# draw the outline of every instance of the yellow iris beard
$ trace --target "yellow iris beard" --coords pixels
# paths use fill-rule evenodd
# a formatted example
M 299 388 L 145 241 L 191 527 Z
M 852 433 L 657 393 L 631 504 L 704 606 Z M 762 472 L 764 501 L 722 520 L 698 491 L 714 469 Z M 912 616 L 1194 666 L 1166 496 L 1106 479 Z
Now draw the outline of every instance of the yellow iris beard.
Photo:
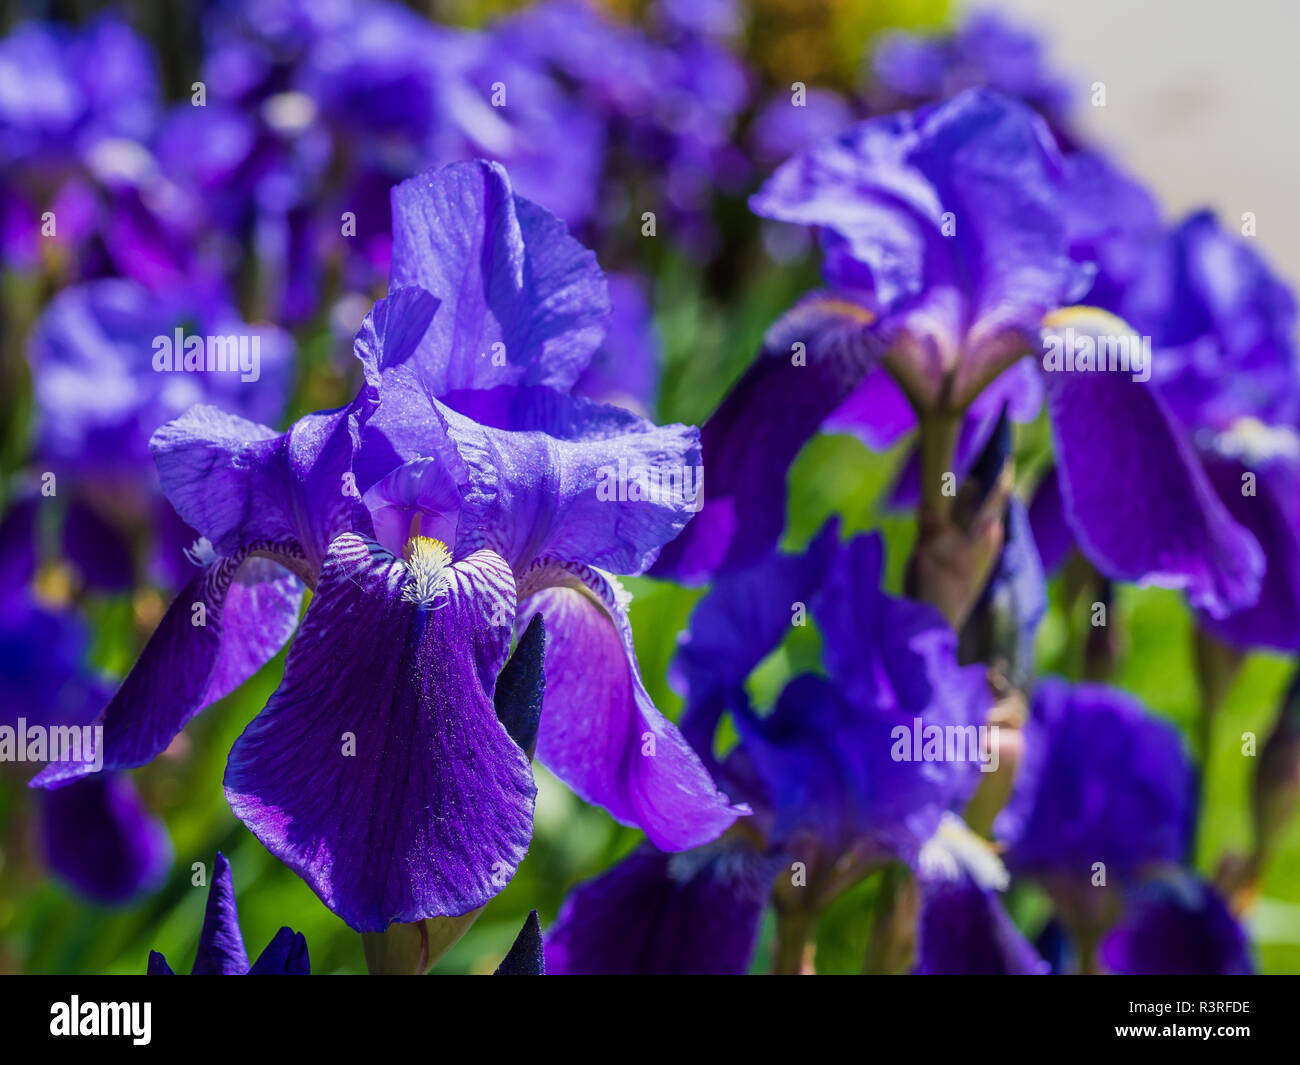
M 403 599 L 424 607 L 444 605 L 450 584 L 451 553 L 443 542 L 435 538 L 418 535 L 410 538 L 403 550 L 410 579 L 403 590 Z

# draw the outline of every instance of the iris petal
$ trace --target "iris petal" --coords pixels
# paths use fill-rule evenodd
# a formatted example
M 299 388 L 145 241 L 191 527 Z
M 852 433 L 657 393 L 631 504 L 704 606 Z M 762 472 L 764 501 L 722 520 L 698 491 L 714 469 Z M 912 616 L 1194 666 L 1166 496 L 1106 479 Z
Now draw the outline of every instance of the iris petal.
M 414 580 L 407 566 L 374 543 L 346 533 L 330 546 L 317 591 L 291 650 L 279 690 L 235 744 L 226 772 L 226 793 L 233 810 L 271 851 L 304 878 L 330 908 L 358 931 L 379 932 L 395 921 L 411 922 L 434 916 L 462 915 L 483 905 L 504 887 L 524 856 L 531 835 L 534 788 L 528 760 L 498 721 L 488 693 L 505 658 L 515 609 L 513 577 L 503 559 L 481 551 L 447 567 L 445 597 L 425 606 L 404 597 Z
M 656 709 L 641 680 L 626 611 L 627 597 L 612 578 L 590 567 L 539 565 L 521 581 L 522 617 L 540 611 L 547 618 L 546 687 L 537 758 L 586 800 L 606 808 L 616 820 L 641 827 L 658 848 L 680 851 L 716 838 L 741 814 L 716 787 L 697 754 L 675 726 Z

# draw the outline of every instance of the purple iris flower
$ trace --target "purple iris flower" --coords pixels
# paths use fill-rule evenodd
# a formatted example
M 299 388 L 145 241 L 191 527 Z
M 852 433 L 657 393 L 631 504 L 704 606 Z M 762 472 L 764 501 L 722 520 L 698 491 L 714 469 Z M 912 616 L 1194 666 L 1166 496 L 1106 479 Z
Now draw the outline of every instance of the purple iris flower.
M 1200 456 L 1215 489 L 1231 516 L 1254 535 L 1263 550 L 1266 572 L 1257 603 L 1223 617 L 1201 609 L 1201 624 L 1219 637 L 1237 645 L 1293 650 L 1300 648 L 1300 372 L 1295 341 L 1295 296 L 1247 241 L 1225 232 L 1208 212 L 1192 214 L 1173 229 L 1158 246 L 1157 266 L 1130 288 L 1129 318 L 1152 337 L 1153 378 Z
M 806 866 L 810 896 L 827 890 L 846 859 L 865 871 L 896 856 L 911 865 L 926 887 L 945 894 L 964 882 L 985 893 L 1005 885 L 1005 872 L 987 845 L 979 842 L 951 811 L 963 806 L 977 783 L 978 726 L 986 722 L 989 702 L 983 667 L 957 665 L 955 635 L 931 607 L 882 593 L 883 548 L 878 536 L 863 536 L 841 545 L 831 524 L 799 555 L 772 554 L 754 567 L 721 577 L 696 608 L 671 672 L 688 701 L 682 728 L 730 793 L 747 800 L 755 814 L 718 842 L 681 855 L 663 855 L 648 845 L 570 895 L 547 941 L 551 972 L 746 972 L 773 877 L 795 860 Z M 804 673 L 789 682 L 768 714 L 754 710 L 743 688 L 748 675 L 788 634 L 797 608 L 815 616 L 822 635 L 827 678 Z M 900 728 L 911 745 L 915 729 L 959 729 L 971 741 L 970 758 L 901 757 Z M 719 762 L 713 754 L 715 729 L 724 713 L 731 713 L 741 742 Z M 990 920 L 1001 910 L 991 893 L 984 909 Z M 654 913 L 656 919 L 628 921 L 627 912 Z
M 177 511 L 206 539 L 195 554 L 207 563 L 181 593 L 104 715 L 106 765 L 132 767 L 156 757 L 188 719 L 258 670 L 294 633 L 304 583 L 315 591 L 274 696 L 236 744 L 226 774 L 226 793 L 237 815 L 355 929 L 381 932 L 390 922 L 469 913 L 500 892 L 522 859 L 530 837 L 534 788 L 528 759 L 498 721 L 490 697 L 515 629 L 540 612 L 547 618 L 546 691 L 537 756 L 581 795 L 672 851 L 716 838 L 738 815 L 677 729 L 655 709 L 639 677 L 624 594 L 613 573 L 640 573 L 693 513 L 680 479 L 699 465 L 696 432 L 684 426 L 657 427 L 630 413 L 566 395 L 600 341 L 609 299 L 596 261 L 548 212 L 514 195 L 499 165 L 456 164 L 405 182 L 393 191 L 394 264 L 390 295 L 372 310 L 356 340 L 367 383 L 351 405 L 302 418 L 282 434 L 212 407 L 199 405 L 155 433 L 153 447 L 164 489 Z M 676 472 L 678 489 L 659 491 L 648 484 L 649 470 Z
M 1215 890 L 1189 873 L 1175 872 L 1151 880 L 1135 892 L 1129 910 L 1101 943 L 1100 959 L 1110 973 L 1129 975 L 1248 975 L 1255 972 L 1246 935 Z
M 85 896 L 105 903 L 121 903 L 159 887 L 171 863 L 171 846 L 165 827 L 144 805 L 128 777 L 113 773 L 94 773 L 60 790 L 39 795 L 38 807 L 44 857 L 54 874 Z M 39 605 L 25 592 L 9 584 L 7 572 L 0 606 L 0 681 L 5 692 L 5 709 L 0 724 L 17 733 L 21 719 L 24 733 L 33 728 L 80 728 L 91 723 L 106 697 L 105 684 L 86 667 L 89 635 L 77 615 Z
M 735 716 L 745 758 L 760 780 L 773 816 L 771 837 L 796 850 L 810 846 L 828 856 L 850 849 L 874 849 L 918 865 L 922 848 L 936 835 L 948 811 L 964 806 L 979 780 L 977 728 L 985 724 L 990 703 L 982 666 L 958 666 L 955 636 L 932 607 L 882 592 L 883 548 L 879 536 L 858 537 L 843 546 L 831 547 L 832 531 L 823 532 L 820 550 L 830 550 L 823 586 L 810 603 L 822 635 L 827 679 L 805 674 L 790 681 L 770 715 L 760 716 L 742 705 Z M 922 738 L 959 732 L 972 742 L 966 758 L 926 758 Z
M 1218 616 L 1253 603 L 1263 562 L 1255 539 L 1229 516 L 1156 388 L 1125 373 L 1049 371 L 1050 345 L 1085 336 L 1092 344 L 1132 330 L 1112 316 L 1084 308 L 1052 312 L 1088 289 L 1096 273 L 1073 259 L 1066 164 L 1042 120 L 1022 105 L 985 90 L 971 90 L 941 105 L 869 121 L 785 163 L 750 202 L 759 215 L 819 227 L 829 291 L 811 294 L 769 330 L 760 356 L 706 424 L 702 439 L 710 470 L 709 502 L 692 526 L 663 553 L 656 572 L 694 581 L 755 559 L 779 538 L 782 514 L 767 501 L 805 441 L 834 414 L 841 426 L 849 413 L 867 422 L 862 434 L 888 443 L 909 427 L 907 408 L 937 417 L 965 416 L 953 464 L 964 471 L 979 453 L 1008 401 L 1017 420 L 1031 420 L 1044 397 L 1054 433 L 1064 512 L 1087 556 L 1108 576 L 1184 588 L 1194 604 Z M 1025 355 L 1042 356 L 1041 370 Z
M 1121 314 L 1151 341 L 1151 381 L 1229 516 L 1257 540 L 1266 570 L 1258 598 L 1228 613 L 1200 608 L 1200 624 L 1231 644 L 1292 650 L 1300 645 L 1300 526 L 1296 490 L 1300 472 L 1300 379 L 1294 345 L 1295 306 L 1293 294 L 1248 242 L 1226 233 L 1209 212 L 1196 212 L 1168 231 L 1160 224 L 1153 205 L 1126 179 L 1110 170 L 1092 196 L 1077 199 L 1076 239 L 1093 253 L 1100 268 L 1089 299 Z M 1055 470 L 1040 483 L 1032 507 L 1034 530 L 1050 569 L 1062 560 L 1075 543 Z M 1100 177 L 1104 163 L 1077 155 L 1070 159 Z
M 104 15 L 76 30 L 48 23 L 22 22 L 0 41 L 0 79 L 6 87 L 0 102 L 0 159 L 7 163 L 54 165 L 74 160 L 105 138 L 147 139 L 157 118 L 160 94 L 155 60 L 147 44 L 114 15 Z
M 1124 893 L 1154 869 L 1183 863 L 1188 857 L 1197 810 L 1197 790 L 1193 767 L 1174 728 L 1150 715 L 1133 696 L 1099 685 L 1071 685 L 1053 677 L 1038 682 L 1024 734 L 1024 751 L 1012 796 L 994 824 L 995 835 L 1006 844 L 1006 863 L 1014 874 L 1035 877 L 1047 885 L 1074 930 L 1110 923 Z
M 310 960 L 305 937 L 283 926 L 250 966 L 239 922 L 230 867 L 224 855 L 218 852 L 215 860 L 196 956 L 190 975 L 310 975 Z M 175 975 L 165 957 L 157 951 L 150 951 L 147 975 Z
M 965 803 L 978 779 L 975 747 L 967 760 L 899 756 L 899 728 L 905 729 L 910 752 L 915 724 L 973 731 L 986 722 L 989 703 L 982 667 L 957 665 L 955 636 L 932 607 L 882 592 L 883 544 L 876 534 L 837 544 L 835 526 L 827 526 L 802 556 L 773 555 L 752 569 L 721 578 L 697 608 L 673 669 L 688 698 L 683 728 L 697 745 L 711 751 L 713 726 L 726 709 L 732 712 L 742 743 L 728 759 L 729 771 L 750 782 L 747 795 L 759 811 L 755 820 L 770 840 L 789 847 L 793 842 L 834 856 L 869 839 L 874 849 L 915 862 L 921 848 L 938 830 L 945 813 Z M 791 629 L 793 603 L 809 606 L 821 632 L 827 677 L 803 674 L 788 683 L 770 714 L 757 714 L 743 692 L 744 679 Z
M 552 975 L 599 974 L 702 975 L 747 973 L 755 947 L 760 919 L 766 906 L 777 862 L 743 843 L 729 839 L 678 854 L 666 854 L 644 843 L 610 870 L 570 891 L 545 943 L 546 968 Z

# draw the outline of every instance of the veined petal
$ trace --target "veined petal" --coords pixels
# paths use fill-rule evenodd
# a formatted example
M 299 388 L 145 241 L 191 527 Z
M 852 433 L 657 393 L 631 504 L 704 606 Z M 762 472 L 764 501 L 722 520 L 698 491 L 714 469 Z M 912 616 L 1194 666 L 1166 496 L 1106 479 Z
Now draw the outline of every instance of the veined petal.
M 604 807 L 616 820 L 642 828 L 653 843 L 663 850 L 681 850 L 707 842 L 721 834 L 744 810 L 737 808 L 719 791 L 701 761 L 679 730 L 656 709 L 641 680 L 626 609 L 628 598 L 612 577 L 591 567 L 540 562 L 520 582 L 521 618 L 540 611 L 547 621 L 546 686 L 537 757 L 585 800 Z
M 704 479 L 696 429 L 681 425 L 656 426 L 629 412 L 540 387 L 501 388 L 451 393 L 444 404 L 420 391 L 408 375 L 396 371 L 384 380 L 380 408 L 368 427 L 360 462 L 367 502 L 373 509 L 382 543 L 393 529 L 404 538 L 412 516 L 419 516 L 421 532 L 441 538 L 454 534 L 458 555 L 485 546 L 504 556 L 519 573 L 542 555 L 589 564 L 620 573 L 639 573 L 653 561 L 661 545 L 676 535 L 694 515 Z
M 430 395 L 440 396 L 455 388 L 486 388 L 502 384 L 544 384 L 567 392 L 585 368 L 602 337 L 609 308 L 608 289 L 594 255 L 569 235 L 563 223 L 545 210 L 513 194 L 505 171 L 497 162 L 459 162 L 409 179 L 392 190 L 393 246 L 391 287 L 416 284 L 443 302 L 414 356 L 416 374 Z
M 479 519 L 480 527 L 461 531 L 461 547 L 489 546 L 507 558 L 518 572 L 541 556 L 595 566 L 620 574 L 639 574 L 654 560 L 661 546 L 682 531 L 698 509 L 704 477 L 696 428 L 678 424 L 657 426 L 623 410 L 537 387 L 452 395 L 461 409 L 447 412 L 448 429 L 462 456 L 479 471 L 484 460 L 492 467 L 496 495 Z
M 282 685 L 236 743 L 226 772 L 226 793 L 234 812 L 274 854 L 298 873 L 332 910 L 359 931 L 382 931 L 392 922 L 464 914 L 483 905 L 506 885 L 524 855 L 531 835 L 534 788 L 528 760 L 498 721 L 488 693 L 506 656 L 515 609 L 514 580 L 504 560 L 486 550 L 435 568 L 428 558 L 403 563 L 371 541 L 345 533 L 330 546 L 317 591 L 289 655 Z
M 297 626 L 303 588 L 298 578 L 263 554 L 284 558 L 294 545 L 254 544 L 234 557 L 214 559 L 182 591 L 167 610 L 140 657 L 102 713 L 104 769 L 124 769 L 146 764 L 164 749 L 192 717 L 248 679 L 282 648 Z M 50 787 L 93 771 L 91 762 L 52 763 L 32 780 L 33 786 Z

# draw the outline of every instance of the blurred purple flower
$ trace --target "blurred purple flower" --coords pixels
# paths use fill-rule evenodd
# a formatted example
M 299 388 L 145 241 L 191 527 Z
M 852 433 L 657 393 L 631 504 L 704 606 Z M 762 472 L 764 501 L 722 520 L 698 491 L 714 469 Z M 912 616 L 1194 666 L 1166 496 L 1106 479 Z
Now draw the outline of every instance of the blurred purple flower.
M 1109 972 L 1126 975 L 1249 975 L 1255 972 L 1244 931 L 1212 888 L 1189 873 L 1175 873 L 1145 883 L 1132 897 L 1129 910 L 1101 944 L 1100 958 Z
M 1040 372 L 1027 361 L 1065 334 L 1099 338 L 1132 331 L 1124 322 L 1087 307 L 1048 313 L 1075 300 L 1097 274 L 1071 258 L 1069 196 L 1079 193 L 1066 182 L 1065 163 L 1042 121 L 1018 103 L 984 90 L 971 90 L 941 105 L 860 124 L 832 142 L 798 155 L 780 167 L 751 203 L 758 214 L 821 229 L 829 291 L 809 295 L 770 329 L 759 357 L 704 427 L 702 441 L 710 470 L 710 500 L 692 526 L 662 554 L 656 573 L 693 581 L 752 561 L 777 541 L 783 516 L 768 501 L 804 442 L 861 387 L 882 363 L 898 388 L 875 393 L 888 402 L 863 405 L 857 413 L 885 440 L 905 426 L 898 392 L 918 411 L 970 412 L 953 463 L 963 471 L 980 451 L 1001 410 L 999 389 L 1020 390 L 1021 418 L 1033 419 L 1040 388 L 1052 422 L 1064 511 L 1087 556 L 1109 577 L 1185 588 L 1193 604 L 1219 616 L 1255 601 L 1263 559 L 1253 537 L 1229 516 L 1156 388 L 1122 373 Z
M 89 586 L 118 591 L 133 585 L 137 576 L 128 534 L 143 522 L 156 530 L 151 566 L 154 577 L 170 584 L 183 569 L 182 549 L 194 540 L 162 500 L 147 443 L 155 427 L 200 401 L 216 401 L 253 418 L 276 421 L 287 401 L 292 365 L 292 340 L 279 328 L 242 322 L 223 300 L 194 291 L 150 292 L 141 285 L 124 279 L 103 279 L 64 289 L 50 303 L 32 329 L 28 347 L 38 412 L 30 462 L 35 470 L 56 476 L 56 496 L 38 502 L 60 510 L 64 552 Z M 243 345 L 250 369 L 155 370 L 159 338 L 174 347 L 177 330 L 204 343 L 206 361 L 210 337 Z M 39 505 L 34 491 L 25 506 Z
M 1096 863 L 1104 863 L 1107 885 L 1133 884 L 1144 871 L 1161 865 L 1182 863 L 1188 856 L 1197 809 L 1196 777 L 1176 729 L 1150 715 L 1132 695 L 1099 685 L 1071 685 L 1054 677 L 1039 680 L 1024 733 L 1024 753 L 1012 797 L 997 818 L 995 834 L 1006 843 L 1006 862 L 1013 873 L 1035 876 L 1061 886 L 1072 895 L 1104 894 L 1113 888 L 1092 886 Z
M 1300 440 L 1300 376 L 1294 340 L 1295 306 L 1293 295 L 1249 244 L 1225 232 L 1208 212 L 1195 213 L 1167 232 L 1156 226 L 1155 210 L 1127 180 L 1112 174 L 1077 204 L 1079 237 L 1101 267 L 1092 294 L 1127 318 L 1151 343 L 1151 380 L 1230 517 L 1258 541 L 1266 570 L 1258 598 L 1230 612 L 1200 608 L 1201 625 L 1231 644 L 1292 650 L 1300 646 Z M 1041 484 L 1033 508 L 1035 531 L 1055 564 L 1073 542 L 1057 475 L 1053 473 Z M 1101 165 L 1077 155 L 1070 160 L 1092 171 Z
M 755 118 L 751 135 L 758 160 L 766 165 L 775 165 L 795 154 L 838 135 L 855 121 L 854 109 L 845 98 L 832 90 L 809 88 L 802 103 L 796 107 L 788 93 L 779 93 L 766 103 Z
M 953 32 L 925 35 L 907 31 L 893 31 L 882 38 L 872 57 L 873 82 L 869 95 L 876 111 L 897 110 L 946 99 L 970 88 L 986 87 L 1030 105 L 1059 130 L 1066 125 L 1072 94 L 1066 82 L 1049 67 L 1042 43 L 1033 33 L 1011 23 L 993 11 L 972 13 Z
M 0 43 L 0 156 L 4 164 L 47 167 L 65 165 L 82 158 L 105 138 L 147 141 L 157 117 L 160 95 L 155 60 L 149 46 L 114 15 L 103 15 L 76 30 L 38 22 L 19 23 Z
M 747 972 L 777 863 L 742 843 L 729 839 L 679 854 L 665 854 L 645 843 L 603 874 L 571 890 L 545 942 L 547 970 L 551 975 L 598 974 L 704 975 L 713 974 L 739 975 Z
M 97 772 L 54 791 L 40 794 L 38 804 L 44 857 L 52 871 L 81 894 L 100 902 L 120 904 L 159 887 L 171 863 L 171 845 L 165 826 L 147 810 L 127 776 Z M 108 691 L 104 683 L 90 672 L 86 662 L 89 640 L 86 628 L 75 615 L 37 605 L 23 588 L 7 584 L 0 590 L 0 682 L 5 692 L 5 711 L 0 720 L 6 728 L 16 729 L 20 718 L 27 728 L 80 727 L 91 724 Z
M 863 536 L 840 546 L 832 524 L 800 555 L 773 554 L 754 567 L 721 578 L 697 606 L 671 670 L 688 703 L 681 728 L 729 791 L 750 803 L 755 817 L 717 843 L 672 857 L 645 845 L 605 874 L 571 892 L 548 939 L 548 966 L 552 972 L 746 973 L 768 892 L 778 868 L 794 858 L 805 864 L 812 885 L 847 858 L 905 861 L 943 898 L 965 877 L 983 891 L 1006 885 L 1000 863 L 949 811 L 965 803 L 979 776 L 973 761 L 894 758 L 899 726 L 910 735 L 918 717 L 926 725 L 971 727 L 972 738 L 987 716 L 988 700 L 982 668 L 956 665 L 956 638 L 932 609 L 881 592 L 882 545 L 878 536 Z M 790 632 L 792 605 L 810 605 L 823 633 L 828 679 L 804 674 L 789 682 L 769 714 L 752 709 L 743 686 L 750 673 Z M 720 765 L 712 755 L 716 726 L 730 711 L 741 740 Z M 653 922 L 628 920 L 628 912 L 654 913 Z M 985 907 L 990 919 L 1001 910 L 990 896 Z

